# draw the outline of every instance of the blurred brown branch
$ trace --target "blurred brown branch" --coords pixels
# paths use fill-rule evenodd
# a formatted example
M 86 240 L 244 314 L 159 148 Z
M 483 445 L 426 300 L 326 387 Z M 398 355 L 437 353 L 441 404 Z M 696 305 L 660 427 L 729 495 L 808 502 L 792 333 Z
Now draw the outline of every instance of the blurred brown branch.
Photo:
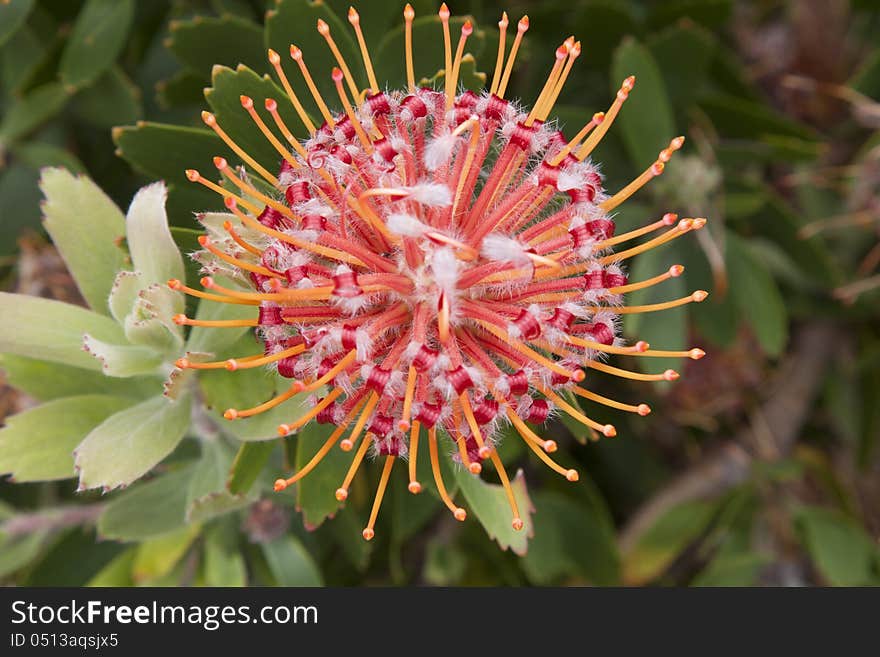
M 810 412 L 813 399 L 823 379 L 822 375 L 835 350 L 835 328 L 829 323 L 814 323 L 804 327 L 797 333 L 791 353 L 778 370 L 770 392 L 763 404 L 753 411 L 749 425 L 728 441 L 718 450 L 677 477 L 644 504 L 631 518 L 620 534 L 619 543 L 623 553 L 632 548 L 643 533 L 668 510 L 684 502 L 716 496 L 732 488 L 747 478 L 754 459 L 775 460 L 785 457 L 791 452 L 802 425 Z
M 101 502 L 96 504 L 58 507 L 37 512 L 16 514 L 0 524 L 0 532 L 10 537 L 14 536 L 31 534 L 43 531 L 55 531 L 81 525 L 90 525 L 95 523 L 105 507 Z

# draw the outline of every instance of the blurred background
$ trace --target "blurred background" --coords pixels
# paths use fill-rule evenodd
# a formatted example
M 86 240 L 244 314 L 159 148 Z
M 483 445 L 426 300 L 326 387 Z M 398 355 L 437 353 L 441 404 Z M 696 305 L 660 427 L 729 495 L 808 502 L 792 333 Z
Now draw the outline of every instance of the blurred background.
M 503 459 L 526 473 L 535 533 L 524 556 L 500 549 L 476 519 L 457 524 L 437 502 L 415 499 L 396 481 L 371 544 L 359 538 L 378 472 L 343 512 L 306 530 L 302 516 L 270 494 L 171 541 L 160 532 L 95 529 L 113 495 L 75 494 L 75 480 L 21 484 L 0 479 L 0 582 L 25 585 L 142 584 L 298 584 L 297 565 L 307 561 L 308 581 L 337 585 L 880 585 L 880 195 L 880 3 L 869 0 L 736 1 L 459 0 L 449 4 L 454 14 L 472 14 L 478 29 L 468 47 L 478 61 L 465 78 L 472 85 L 493 68 L 500 11 L 532 19 L 508 96 L 534 101 L 560 42 L 573 33 L 584 46 L 555 113 L 568 136 L 610 103 L 622 79 L 634 73 L 638 81 L 618 120 L 596 153 L 610 190 L 619 189 L 647 166 L 674 135 L 688 138 L 662 176 L 625 204 L 616 219 L 620 231 L 670 213 L 710 219 L 706 229 L 635 260 L 630 277 L 638 281 L 679 262 L 687 274 L 630 303 L 649 303 L 703 287 L 709 300 L 651 316 L 626 316 L 625 332 L 665 349 L 701 346 L 709 354 L 699 362 L 648 363 L 652 372 L 674 366 L 683 376 L 674 385 L 636 384 L 596 376 L 590 387 L 609 397 L 647 402 L 655 411 L 645 419 L 594 408 L 597 419 L 617 425 L 618 437 L 589 444 L 577 428 L 555 423 L 544 431 L 560 443 L 561 460 L 578 465 L 581 482 L 567 484 L 507 440 Z M 280 15 L 298 30 L 313 30 L 316 3 L 300 0 L 153 0 L 0 0 L 0 289 L 82 303 L 63 263 L 41 228 L 39 170 L 52 164 L 88 174 L 123 210 L 138 187 L 160 177 L 170 185 L 169 218 L 182 249 L 193 248 L 193 211 L 216 207 L 215 199 L 185 185 L 182 170 L 215 154 L 199 120 L 214 63 L 266 73 L 265 45 L 292 41 Z M 400 8 L 390 1 L 357 3 L 372 48 L 399 48 Z M 0 380 L 0 420 L 37 403 Z M 418 16 L 437 10 L 432 2 L 414 2 Z M 342 18 L 349 3 L 324 0 Z M 644 364 L 620 358 L 614 363 L 634 370 Z

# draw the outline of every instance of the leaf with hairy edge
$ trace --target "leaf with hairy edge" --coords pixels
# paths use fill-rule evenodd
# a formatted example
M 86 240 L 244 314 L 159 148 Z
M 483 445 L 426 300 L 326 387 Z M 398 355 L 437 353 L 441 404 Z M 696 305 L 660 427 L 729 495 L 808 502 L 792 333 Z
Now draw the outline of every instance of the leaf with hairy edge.
M 270 569 L 279 586 L 321 586 L 323 582 L 320 572 L 308 552 L 296 537 L 288 534 L 272 541 L 263 544 L 262 548 Z
M 142 476 L 168 455 L 179 443 L 190 424 L 190 395 L 183 395 L 173 402 L 159 396 L 115 414 L 96 427 L 75 450 L 75 464 L 80 476 L 80 488 L 100 488 L 110 489 L 129 484 Z
M 40 181 L 40 187 L 46 199 L 42 205 L 45 227 L 65 261 L 79 289 L 91 308 L 102 314 L 108 314 L 107 302 L 117 271 L 124 267 L 125 253 L 114 241 L 125 234 L 125 222 L 123 214 L 104 192 L 87 177 L 74 175 L 63 169 L 51 168 L 43 170 Z
M 135 270 L 142 272 L 144 285 L 163 284 L 171 278 L 183 280 L 185 276 L 183 262 L 179 251 L 169 231 L 165 209 L 167 190 L 162 181 L 140 189 L 135 196 L 126 215 L 126 230 L 128 246 Z M 183 307 L 183 299 L 181 294 L 174 294 L 174 304 L 178 313 Z
M 242 64 L 233 69 L 218 65 L 213 68 L 211 76 L 212 86 L 205 90 L 205 96 L 220 126 L 241 148 L 273 175 L 278 175 L 282 155 L 270 144 L 241 104 L 241 96 L 245 95 L 253 100 L 254 108 L 268 126 L 275 126 L 274 121 L 264 107 L 265 99 L 270 98 L 277 101 L 278 112 L 290 130 L 300 137 L 306 135 L 301 123 L 282 88 L 275 84 L 268 75 L 259 75 Z M 258 178 L 258 174 L 225 145 L 214 154 L 226 156 L 231 165 L 243 164 L 251 176 Z M 212 164 L 210 178 L 217 171 Z
M 520 516 L 524 524 L 523 528 L 519 531 L 514 530 L 511 524 L 512 514 L 505 491 L 500 484 L 491 484 L 473 475 L 463 468 L 457 467 L 455 473 L 456 480 L 467 503 L 466 508 L 469 513 L 473 513 L 485 529 L 489 537 L 497 542 L 504 551 L 509 548 L 516 554 L 522 556 L 526 554 L 529 540 L 534 534 L 532 515 L 534 508 L 526 487 L 525 478 L 521 470 L 517 472 L 511 483 Z
M 65 85 L 76 88 L 85 86 L 96 79 L 105 71 L 111 67 L 125 44 L 134 15 L 134 0 L 87 0 L 78 16 L 64 50 L 59 67 L 60 76 Z
M 268 72 L 270 68 L 263 45 L 263 28 L 249 20 L 230 15 L 215 17 L 197 15 L 191 20 L 171 22 L 168 47 L 182 64 L 192 71 L 207 76 L 215 64 L 234 66 L 241 63 L 258 70 Z
M 103 373 L 110 377 L 127 377 L 154 374 L 158 373 L 158 369 L 163 360 L 161 354 L 147 347 L 131 345 L 118 345 L 105 342 L 86 334 L 83 338 L 83 348 L 100 362 Z
M 413 48 L 413 68 L 416 81 L 434 77 L 438 71 L 444 68 L 443 30 L 440 18 L 436 15 L 417 16 L 413 22 L 412 30 Z M 406 88 L 406 78 L 404 48 L 405 44 L 404 27 L 401 23 L 395 29 L 389 30 L 376 48 L 373 60 L 379 81 L 383 84 L 387 82 L 390 88 Z M 464 22 L 470 20 L 474 26 L 474 30 L 467 40 L 466 49 L 472 56 L 479 57 L 485 42 L 485 32 L 478 28 L 475 20 L 468 16 L 453 16 L 449 21 L 451 36 L 456 44 Z
M 24 392 L 31 397 L 43 401 L 78 395 L 86 391 L 92 394 L 104 394 L 125 397 L 140 400 L 155 394 L 156 379 L 136 378 L 123 379 L 106 377 L 103 373 L 29 358 L 25 358 L 3 353 L 0 357 L 0 367 L 8 384 Z
M 111 415 L 134 404 L 131 398 L 92 394 L 57 399 L 7 418 L 5 427 L 0 430 L 0 473 L 9 473 L 19 482 L 55 480 L 75 477 L 72 451 L 91 430 Z
M 195 204 L 190 207 L 191 212 L 216 206 L 222 207 L 221 202 L 210 205 L 208 201 L 216 201 L 215 194 L 207 190 L 202 190 L 186 179 L 185 170 L 191 168 L 199 170 L 210 178 L 214 170 L 212 158 L 224 148 L 223 142 L 210 130 L 148 122 L 139 122 L 134 126 L 117 127 L 113 129 L 112 136 L 118 148 L 118 154 L 135 168 L 153 178 L 164 179 L 169 185 L 182 187 L 191 193 L 195 193 L 206 200 L 202 206 Z
M 307 111 L 314 116 L 318 116 L 318 110 L 299 70 L 298 64 L 290 58 L 289 51 L 291 43 L 299 47 L 317 88 L 329 107 L 339 107 L 339 98 L 331 76 L 331 69 L 337 64 L 323 36 L 318 33 L 316 26 L 318 20 L 325 20 L 345 61 L 349 63 L 351 72 L 359 89 L 364 89 L 367 83 L 363 67 L 353 64 L 362 60 L 349 23 L 339 18 L 326 3 L 312 0 L 282 0 L 267 13 L 264 45 L 276 51 L 281 57 L 282 65 L 294 91 Z M 304 129 L 298 118 L 287 126 L 297 135 L 304 136 Z M 287 97 L 282 95 L 279 99 L 279 107 L 290 102 L 280 102 Z M 346 92 L 350 93 L 346 84 Z
M 159 476 L 148 482 L 140 484 L 117 495 L 108 505 L 99 518 L 97 525 L 99 535 L 104 539 L 130 541 L 141 540 L 170 532 L 184 526 L 187 495 L 187 485 L 193 473 L 192 465 Z
M 100 369 L 102 364 L 82 349 L 83 336 L 87 333 L 97 339 L 111 343 L 124 343 L 125 339 L 121 328 L 113 319 L 63 302 L 15 294 L 0 292 L 0 353 L 8 353 L 95 370 Z

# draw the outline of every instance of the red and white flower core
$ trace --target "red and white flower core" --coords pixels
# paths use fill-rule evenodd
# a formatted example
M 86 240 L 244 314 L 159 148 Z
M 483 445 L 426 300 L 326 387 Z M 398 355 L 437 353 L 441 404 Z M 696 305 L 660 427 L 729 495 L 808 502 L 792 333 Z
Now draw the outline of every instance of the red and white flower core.
M 360 41 L 371 89 L 360 94 L 342 60 L 333 75 L 343 112 L 334 113 L 310 84 L 325 121 L 319 128 L 302 118 L 311 136 L 303 142 L 293 139 L 270 98 L 263 105 L 290 146 L 283 146 L 246 96 L 241 104 L 280 154 L 282 165 L 276 176 L 243 153 L 209 113 L 203 118 L 252 169 L 277 189 L 277 196 L 261 193 L 242 169 L 234 169 L 220 156 L 214 162 L 228 183 L 222 188 L 191 169 L 188 176 L 222 194 L 231 213 L 222 224 L 208 220 L 198 258 L 205 270 L 204 293 L 172 280 L 171 286 L 205 298 L 254 306 L 254 320 L 214 322 L 177 317 L 182 325 L 253 326 L 264 345 L 264 354 L 214 363 L 178 362 L 181 367 L 271 368 L 292 381 L 288 392 L 253 409 L 228 409 L 227 419 L 246 418 L 300 394 L 313 396 L 312 410 L 278 429 L 285 435 L 314 420 L 338 427 L 310 464 L 294 476 L 275 483 L 281 490 L 309 472 L 338 441 L 343 450 L 356 450 L 351 468 L 335 495 L 342 500 L 365 454 L 385 457 L 385 467 L 366 536 L 369 540 L 394 459 L 409 456 L 410 491 L 422 489 L 414 473 L 420 432 L 427 429 L 431 461 L 440 495 L 459 520 L 466 514 L 447 495 L 437 463 L 437 434 L 450 438 L 455 458 L 476 475 L 485 459 L 492 459 L 508 494 L 515 528 L 523 524 L 495 446 L 501 426 L 509 424 L 547 465 L 573 482 L 578 474 L 551 459 L 556 443 L 540 438 L 533 429 L 558 410 L 576 417 L 597 436 L 615 436 L 615 427 L 592 420 L 573 402 L 573 395 L 645 416 L 650 408 L 611 400 L 583 388 L 584 368 L 642 380 L 676 379 L 674 371 L 650 376 L 628 372 L 603 363 L 606 354 L 701 357 L 702 351 L 651 351 L 643 341 L 627 347 L 619 334 L 620 313 L 650 312 L 706 298 L 703 291 L 661 305 L 626 307 L 625 294 L 681 274 L 678 264 L 648 281 L 629 283 L 621 261 L 703 225 L 704 219 L 678 219 L 674 214 L 618 237 L 611 211 L 661 170 L 683 139 L 677 138 L 642 175 L 615 195 L 606 194 L 598 167 L 588 158 L 633 87 L 633 78 L 625 81 L 607 114 L 599 113 L 570 141 L 547 118 L 581 46 L 571 38 L 560 46 L 546 85 L 530 111 L 503 98 L 513 59 L 529 21 L 521 21 L 506 68 L 502 38 L 494 82 L 488 92 L 455 92 L 464 43 L 473 28 L 466 22 L 453 57 L 445 5 L 440 12 L 447 49 L 445 89 L 416 88 L 411 70 L 408 90 L 379 91 L 355 14 L 348 15 Z M 616 255 L 614 245 L 657 231 L 660 235 Z M 274 51 L 269 55 L 294 106 L 300 108 Z M 291 56 L 310 81 L 300 50 L 291 46 Z M 238 287 L 217 283 L 220 277 L 237 281 Z M 333 44 L 326 23 L 318 29 Z

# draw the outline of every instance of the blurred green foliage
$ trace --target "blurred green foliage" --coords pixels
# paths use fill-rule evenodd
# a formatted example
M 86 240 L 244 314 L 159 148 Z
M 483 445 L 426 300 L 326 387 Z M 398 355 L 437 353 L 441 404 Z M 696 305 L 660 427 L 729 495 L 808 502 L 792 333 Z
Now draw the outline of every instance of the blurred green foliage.
M 494 64 L 499 12 L 532 19 L 508 96 L 533 101 L 560 42 L 572 32 L 585 48 L 554 112 L 568 136 L 609 103 L 623 78 L 634 73 L 638 82 L 618 121 L 595 153 L 611 191 L 626 185 L 678 133 L 689 139 L 660 179 L 622 206 L 616 218 L 621 231 L 671 211 L 710 218 L 706 230 L 635 260 L 633 277 L 640 280 L 679 261 L 688 269 L 661 292 L 664 299 L 702 287 L 711 293 L 708 301 L 649 316 L 627 315 L 626 333 L 673 350 L 698 343 L 710 354 L 699 363 L 650 363 L 652 370 L 684 368 L 680 382 L 649 388 L 603 377 L 595 387 L 608 397 L 645 400 L 655 412 L 643 419 L 601 408 L 596 419 L 618 426 L 618 438 L 582 446 L 562 423 L 546 430 L 560 445 L 560 459 L 586 473 L 576 485 L 561 483 L 505 442 L 504 461 L 525 470 L 528 486 L 517 493 L 536 510 L 525 533 L 513 536 L 494 509 L 499 491 L 463 476 L 457 485 L 473 514 L 458 525 L 428 496 L 408 496 L 403 480 L 393 483 L 373 543 L 359 540 L 378 472 L 355 483 L 344 514 L 331 496 L 345 459 L 311 475 L 293 492 L 270 494 L 272 473 L 306 461 L 323 441 L 320 431 L 263 443 L 264 428 L 205 441 L 205 427 L 182 420 L 169 457 L 153 454 L 141 465 L 162 464 L 151 476 L 107 497 L 76 490 L 69 462 L 34 462 L 28 453 L 0 453 L 0 463 L 23 483 L 0 481 L 0 581 L 34 585 L 453 584 L 867 585 L 880 583 L 880 312 L 880 196 L 880 50 L 877 45 L 880 8 L 876 2 L 674 0 L 669 2 L 582 0 L 544 2 L 463 0 L 450 7 L 477 20 L 465 82 L 476 87 Z M 184 252 L 194 249 L 193 212 L 219 209 L 216 197 L 186 183 L 184 168 L 212 169 L 211 156 L 228 153 L 198 117 L 208 107 L 246 149 L 271 162 L 275 157 L 240 107 L 238 95 L 283 97 L 264 55 L 268 46 L 284 53 L 292 40 L 304 50 L 320 88 L 330 89 L 329 58 L 313 24 L 318 17 L 330 23 L 342 50 L 358 60 L 341 0 L 0 0 L 0 267 L 2 288 L 59 297 L 39 246 L 48 229 L 66 260 L 71 208 L 41 209 L 40 169 L 57 165 L 88 176 L 122 209 L 144 183 L 162 178 L 169 188 L 167 211 L 174 239 Z M 137 424 L 162 381 L 138 377 L 105 381 L 82 353 L 73 363 L 39 353 L 39 334 L 32 353 L 2 359 L 9 383 L 0 396 L 0 416 L 48 402 L 7 421 L 0 448 L 36 416 L 65 418 L 67 405 L 90 410 L 52 436 L 75 447 L 89 429 L 123 407 Z M 363 2 L 359 8 L 379 79 L 398 85 L 403 75 L 399 8 L 390 2 Z M 105 296 L 110 275 L 89 277 L 83 272 L 123 267 L 126 252 L 81 236 L 95 257 L 72 270 L 86 303 Z M 434 2 L 417 0 L 417 76 L 432 79 L 442 58 Z M 199 382 L 214 419 L 240 383 L 209 376 Z M 247 387 L 258 403 L 272 394 L 275 381 L 256 375 Z M 123 235 L 104 205 L 108 224 L 94 234 Z M 649 290 L 631 296 L 633 304 L 657 302 Z

